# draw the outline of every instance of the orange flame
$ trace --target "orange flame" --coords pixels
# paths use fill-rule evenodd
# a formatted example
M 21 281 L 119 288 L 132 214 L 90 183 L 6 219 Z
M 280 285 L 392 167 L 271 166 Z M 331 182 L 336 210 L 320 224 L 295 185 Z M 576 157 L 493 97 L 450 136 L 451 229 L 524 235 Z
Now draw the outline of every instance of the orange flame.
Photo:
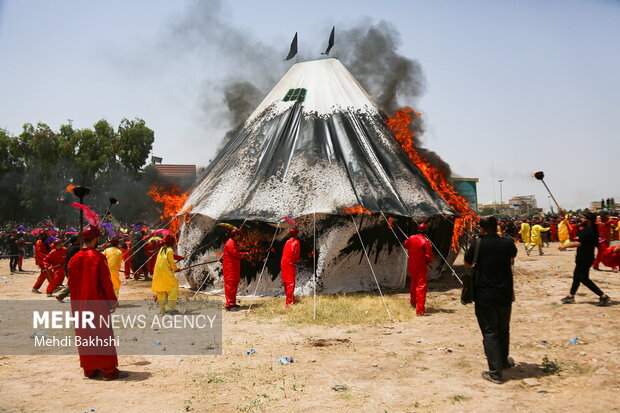
M 442 197 L 461 217 L 456 218 L 454 222 L 454 230 L 451 244 L 454 251 L 458 251 L 460 238 L 466 230 L 472 231 L 473 226 L 479 219 L 477 215 L 471 208 L 466 199 L 457 193 L 452 185 L 448 183 L 442 173 L 428 162 L 425 158 L 418 153 L 413 144 L 414 134 L 409 126 L 414 117 L 421 117 L 420 113 L 407 106 L 401 109 L 396 111 L 393 116 L 388 118 L 387 125 L 390 128 L 398 142 L 410 159 L 418 168 L 423 174 L 429 182 L 432 188 L 439 193 Z
M 342 208 L 341 208 L 344 213 L 351 214 L 362 214 L 371 215 L 371 211 L 361 206 L 354 206 L 356 207 Z
M 395 222 L 394 218 L 390 217 L 387 219 L 388 223 L 388 228 L 391 229 L 392 229 L 394 225 L 394 220 Z
M 238 240 L 239 249 L 249 254 L 243 258 L 254 265 L 256 265 L 265 260 L 269 251 L 275 252 L 274 248 L 269 248 L 271 239 L 269 234 L 264 232 L 258 232 L 250 230 L 245 230 L 240 233 Z
M 180 190 L 180 188 L 175 184 L 170 185 L 172 186 L 166 187 L 153 185 L 149 190 L 148 194 L 154 201 L 163 205 L 163 210 L 160 216 L 160 219 L 165 222 L 169 221 L 168 228 L 173 234 L 177 233 L 180 227 L 181 220 L 181 216 L 176 216 L 181 212 L 186 215 L 191 209 L 191 206 L 182 211 L 181 210 L 188 197 L 187 193 Z
M 73 193 L 73 191 L 76 187 L 76 185 L 70 184 L 66 187 L 66 192 L 71 193 Z

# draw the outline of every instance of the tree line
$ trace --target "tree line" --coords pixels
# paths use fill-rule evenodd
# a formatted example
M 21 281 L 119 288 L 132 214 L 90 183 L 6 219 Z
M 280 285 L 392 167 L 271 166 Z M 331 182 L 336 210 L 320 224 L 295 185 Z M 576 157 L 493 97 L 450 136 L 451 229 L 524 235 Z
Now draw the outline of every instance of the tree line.
M 122 222 L 149 221 L 156 218 L 158 209 L 147 194 L 149 187 L 159 180 L 157 169 L 152 166 L 145 167 L 154 141 L 154 133 L 142 119 L 122 119 L 117 128 L 104 119 L 96 122 L 92 128 L 76 129 L 70 123 L 61 125 L 57 132 L 44 123 L 25 124 L 20 134 L 15 136 L 6 130 L 0 129 L 0 215 L 0 222 L 11 221 L 26 223 L 33 223 L 50 218 L 55 225 L 74 225 L 77 212 L 69 205 L 79 199 L 65 190 L 69 185 L 86 186 L 92 190 L 83 202 L 102 214 L 109 205 L 109 198 L 114 197 L 122 203 L 113 209 L 115 218 Z

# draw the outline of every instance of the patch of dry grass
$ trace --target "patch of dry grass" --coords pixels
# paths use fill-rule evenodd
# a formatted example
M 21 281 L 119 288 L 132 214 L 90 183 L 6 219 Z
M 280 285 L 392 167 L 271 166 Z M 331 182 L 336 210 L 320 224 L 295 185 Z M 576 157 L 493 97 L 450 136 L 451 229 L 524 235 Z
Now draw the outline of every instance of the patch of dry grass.
M 408 321 L 415 318 L 415 310 L 410 307 L 409 300 L 405 295 L 395 296 L 385 296 L 385 306 L 378 294 L 366 293 L 353 293 L 349 294 L 323 295 L 316 296 L 317 306 L 316 321 L 314 318 L 313 297 L 298 297 L 295 305 L 286 308 L 282 297 L 264 298 L 253 302 L 250 317 L 274 319 L 278 318 L 288 325 L 303 324 L 342 325 L 379 325 L 393 321 L 397 322 Z M 386 305 L 390 312 L 392 319 L 390 319 L 385 307 Z M 427 302 L 427 311 L 433 307 Z

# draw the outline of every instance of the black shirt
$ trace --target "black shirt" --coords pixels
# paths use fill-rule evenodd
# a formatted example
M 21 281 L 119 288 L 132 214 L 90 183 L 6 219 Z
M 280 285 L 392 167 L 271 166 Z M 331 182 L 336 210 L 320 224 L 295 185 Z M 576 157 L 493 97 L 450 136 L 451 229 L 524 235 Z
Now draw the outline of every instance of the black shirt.
M 511 261 L 517 254 L 517 249 L 513 240 L 509 238 L 500 237 L 496 234 L 490 234 L 482 237 L 479 251 L 478 260 L 475 271 L 474 282 L 474 301 L 479 304 L 487 306 L 500 307 L 510 306 L 513 300 L 514 294 L 513 279 Z M 475 240 L 465 255 L 464 260 L 469 264 L 473 264 L 475 245 Z
M 146 253 L 144 248 L 146 241 L 142 232 L 139 232 L 134 235 L 132 239 L 132 243 L 131 247 L 133 256 L 134 268 L 138 268 L 147 261 Z
M 71 259 L 76 253 L 80 251 L 81 248 L 79 244 L 73 245 L 75 244 L 72 244 L 68 246 L 66 253 L 65 270 L 69 271 L 68 270 L 68 264 Z
M 18 255 L 18 238 L 16 237 L 10 237 L 8 243 L 9 243 L 8 250 L 9 254 L 12 255 Z
M 589 265 L 593 263 L 595 255 L 595 250 L 598 244 L 598 232 L 591 227 L 587 226 L 577 231 L 577 241 L 582 244 L 577 248 L 576 257 L 576 263 L 586 263 Z

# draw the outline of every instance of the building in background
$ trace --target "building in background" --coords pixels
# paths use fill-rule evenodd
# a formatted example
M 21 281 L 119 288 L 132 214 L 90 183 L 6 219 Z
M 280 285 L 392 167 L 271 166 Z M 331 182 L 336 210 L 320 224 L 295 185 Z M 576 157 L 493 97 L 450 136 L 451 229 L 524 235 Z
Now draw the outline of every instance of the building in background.
M 542 208 L 538 208 L 536 199 L 534 195 L 518 196 L 518 195 L 509 199 L 507 203 L 500 203 L 494 202 L 484 205 L 480 205 L 480 215 L 487 215 L 496 214 L 506 216 L 527 216 L 538 215 L 542 212 Z
M 164 164 L 153 164 L 158 171 L 160 176 L 168 181 L 176 183 L 181 190 L 187 190 L 193 184 L 196 179 L 196 165 L 186 165 Z
M 533 214 L 539 212 L 535 195 L 527 195 L 521 196 L 517 195 L 509 199 L 509 204 L 511 209 L 517 213 L 521 215 L 528 215 Z
M 470 178 L 454 177 L 452 179 L 452 183 L 457 192 L 466 199 L 469 205 L 475 212 L 479 212 L 478 208 L 477 193 L 477 182 L 480 180 L 477 178 Z
M 486 216 L 489 215 L 499 215 L 510 216 L 515 214 L 509 203 L 504 203 L 492 202 L 488 204 L 483 204 L 479 205 L 480 211 L 480 215 Z
M 592 210 L 608 209 L 611 212 L 615 212 L 620 210 L 620 203 L 615 203 L 615 199 L 613 198 L 608 198 L 606 199 L 601 199 L 601 201 L 594 201 L 590 203 L 589 209 Z

